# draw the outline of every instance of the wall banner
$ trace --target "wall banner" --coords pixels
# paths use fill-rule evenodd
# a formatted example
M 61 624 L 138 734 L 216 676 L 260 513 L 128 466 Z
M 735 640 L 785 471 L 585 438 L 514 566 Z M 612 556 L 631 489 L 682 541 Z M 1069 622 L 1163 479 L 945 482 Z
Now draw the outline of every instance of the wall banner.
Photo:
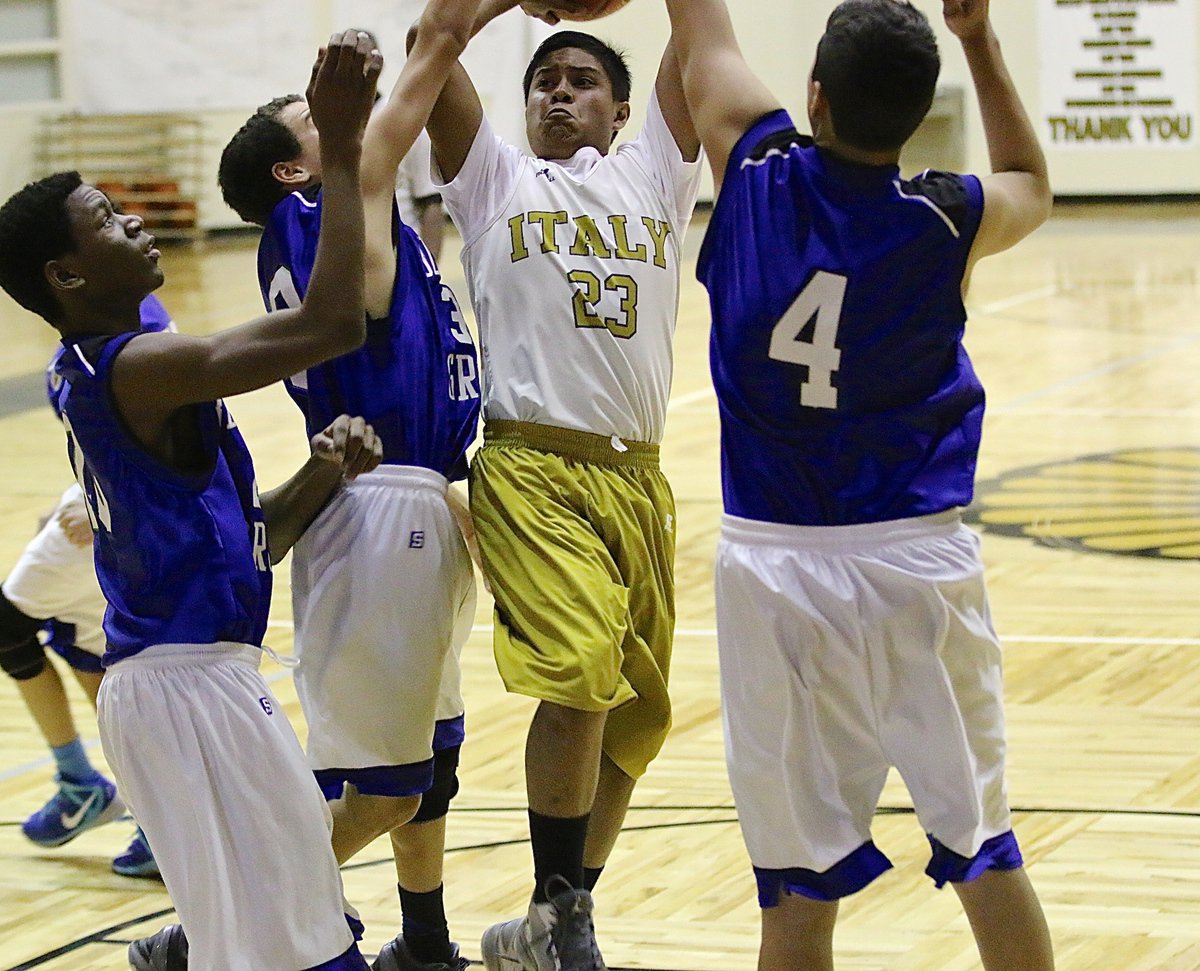
M 1197 53 L 1196 0 L 1039 0 L 1041 58 L 1041 135 L 1046 145 L 1055 149 L 1094 148 L 1197 148 Z

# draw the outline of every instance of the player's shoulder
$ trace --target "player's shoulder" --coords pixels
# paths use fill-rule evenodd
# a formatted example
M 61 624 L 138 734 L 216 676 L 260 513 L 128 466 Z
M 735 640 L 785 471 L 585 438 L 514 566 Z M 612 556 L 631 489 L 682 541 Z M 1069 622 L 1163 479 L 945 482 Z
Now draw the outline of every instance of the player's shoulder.
M 302 229 L 319 226 L 322 198 L 320 186 L 315 186 L 304 190 L 297 190 L 287 194 L 274 207 L 264 229 L 264 239 L 271 237 L 285 237 L 297 228 Z
M 731 152 L 727 171 L 734 169 L 743 169 L 760 166 L 771 159 L 785 157 L 802 150 L 814 148 L 811 136 L 801 134 L 797 129 L 789 112 L 783 109 L 776 109 L 761 117 L 745 131 Z
M 968 175 L 929 169 L 910 179 L 902 179 L 897 181 L 897 190 L 902 198 L 920 200 L 936 211 L 960 233 L 979 220 L 983 202 L 982 191 L 978 178 Z

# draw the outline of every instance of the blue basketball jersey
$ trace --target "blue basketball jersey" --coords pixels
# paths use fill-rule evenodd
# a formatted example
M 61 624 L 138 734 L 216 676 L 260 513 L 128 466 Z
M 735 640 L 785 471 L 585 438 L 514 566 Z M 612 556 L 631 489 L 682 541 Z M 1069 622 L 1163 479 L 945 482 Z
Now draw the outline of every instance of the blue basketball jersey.
M 233 420 L 222 401 L 193 405 L 188 409 L 199 431 L 206 467 L 187 473 L 162 464 L 131 438 L 114 406 L 111 391 L 112 364 L 121 350 L 139 334 L 67 340 L 56 370 L 62 381 L 60 398 L 70 460 L 85 494 L 93 528 L 97 576 L 108 604 L 103 625 L 109 643 L 103 661 L 108 666 L 159 644 L 211 644 L 222 640 L 261 646 L 270 604 L 271 577 L 265 525 L 260 508 L 251 458 Z
M 304 414 L 310 438 L 341 414 L 361 415 L 373 425 L 383 444 L 385 464 L 425 467 L 455 480 L 466 475 L 466 449 L 475 436 L 479 410 L 479 368 L 475 346 L 450 288 L 442 282 L 433 259 L 414 231 L 393 215 L 393 235 L 397 264 L 390 316 L 382 320 L 368 320 L 368 336 L 362 348 L 312 368 L 286 382 L 289 392 Z M 296 192 L 276 205 L 259 244 L 258 269 L 261 291 L 268 312 L 301 305 L 315 263 L 323 196 Z
M 960 292 L 968 255 L 982 216 L 983 192 L 977 178 L 930 172 L 910 181 L 901 180 L 897 168 L 861 166 L 840 159 L 797 134 L 788 113 L 779 110 L 758 121 L 735 146 L 700 256 L 697 274 L 710 293 L 713 323 L 709 354 L 721 417 L 723 495 L 727 513 L 750 519 L 796 525 L 842 525 L 886 521 L 937 512 L 970 503 L 984 407 L 984 393 L 961 342 L 967 317 Z
M 173 329 L 173 322 L 167 310 L 156 296 L 148 294 L 138 308 L 143 332 L 160 332 Z M 53 353 L 45 371 L 47 396 L 52 409 L 57 417 L 61 419 L 62 414 L 59 398 L 62 382 L 57 372 L 56 366 L 65 349 L 61 343 Z

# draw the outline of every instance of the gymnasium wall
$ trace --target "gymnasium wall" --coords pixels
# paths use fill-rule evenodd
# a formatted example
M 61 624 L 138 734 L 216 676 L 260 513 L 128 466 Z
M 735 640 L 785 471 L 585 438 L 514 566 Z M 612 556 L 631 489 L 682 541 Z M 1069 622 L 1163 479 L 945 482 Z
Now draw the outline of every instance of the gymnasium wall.
M 114 99 L 166 104 L 201 114 L 206 132 L 204 224 L 213 227 L 238 224 L 215 192 L 215 171 L 220 149 L 253 106 L 282 90 L 302 85 L 312 49 L 338 25 L 377 27 L 395 72 L 403 27 L 419 13 L 421 0 L 172 0 L 169 16 L 147 0 L 40 0 L 57 8 L 62 100 L 28 107 L 0 104 L 0 197 L 6 197 L 33 174 L 32 140 L 39 116 Z M 1200 193 L 1200 134 L 1194 129 L 1200 90 L 1196 67 L 1200 30 L 1192 0 L 1001 0 L 992 11 L 1012 73 L 1046 143 L 1058 195 L 1148 195 Z M 1137 51 L 1141 67 L 1158 57 L 1168 66 L 1167 77 L 1151 94 L 1169 87 L 1171 106 L 1104 127 L 1086 122 L 1087 109 L 1076 110 L 1077 119 L 1052 129 L 1042 108 L 1049 70 L 1089 65 L 1088 37 L 1061 30 L 1064 16 L 1081 23 L 1092 17 L 1121 16 L 1144 25 L 1164 11 L 1175 19 L 1150 32 L 1151 47 Z M 814 48 L 833 0 L 729 0 L 742 46 L 763 78 L 803 125 L 804 92 Z M 477 41 L 469 62 L 493 119 L 505 133 L 517 138 L 522 127 L 517 81 L 527 53 L 547 30 L 514 12 Z M 644 100 L 669 30 L 662 0 L 634 0 L 626 9 L 593 27 L 629 50 L 635 74 L 633 129 L 640 125 Z M 960 49 L 941 24 L 940 2 L 915 0 L 936 25 L 943 52 L 943 86 L 966 88 L 965 112 L 944 124 L 963 126 L 963 157 L 969 170 L 987 170 L 986 150 Z M 258 56 L 222 49 L 209 60 L 187 63 L 184 54 L 203 44 L 223 43 L 220 31 L 200 32 L 193 27 L 207 18 L 236 23 L 238 17 L 254 17 L 252 36 Z M 8 29 L 21 14 L 22 0 L 0 0 L 0 29 Z M 0 35 L 0 81 L 7 85 L 3 56 L 8 38 Z M 280 65 L 287 68 L 287 83 L 279 80 Z

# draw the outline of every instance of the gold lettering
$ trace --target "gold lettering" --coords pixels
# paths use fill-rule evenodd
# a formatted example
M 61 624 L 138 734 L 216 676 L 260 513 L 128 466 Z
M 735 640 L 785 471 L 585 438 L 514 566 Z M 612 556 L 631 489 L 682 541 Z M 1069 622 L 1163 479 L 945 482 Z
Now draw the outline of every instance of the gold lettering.
M 621 259 L 627 259 L 646 262 L 647 258 L 647 246 L 643 243 L 639 243 L 635 248 L 630 246 L 627 233 L 627 216 L 614 214 L 608 217 L 608 221 L 612 228 L 616 245 L 616 256 Z
M 564 211 L 551 212 L 547 211 L 533 211 L 527 214 L 530 223 L 538 222 L 541 226 L 542 238 L 541 251 L 546 254 L 557 253 L 559 249 L 557 241 L 556 230 L 557 226 L 566 224 L 568 220 L 568 214 Z
M 584 215 L 575 217 L 577 228 L 576 238 L 569 251 L 571 255 L 580 256 L 594 255 L 600 258 L 607 259 L 612 258 L 612 253 L 605 242 L 595 222 L 590 216 Z
M 665 252 L 666 243 L 671 231 L 670 225 L 665 221 L 656 220 L 648 216 L 643 216 L 641 220 L 651 235 L 655 249 L 654 264 L 660 268 L 666 268 L 667 264 Z
M 512 217 L 508 222 L 512 245 L 511 262 L 515 263 L 524 260 L 530 255 L 525 243 L 523 227 L 525 219 L 524 214 Z

